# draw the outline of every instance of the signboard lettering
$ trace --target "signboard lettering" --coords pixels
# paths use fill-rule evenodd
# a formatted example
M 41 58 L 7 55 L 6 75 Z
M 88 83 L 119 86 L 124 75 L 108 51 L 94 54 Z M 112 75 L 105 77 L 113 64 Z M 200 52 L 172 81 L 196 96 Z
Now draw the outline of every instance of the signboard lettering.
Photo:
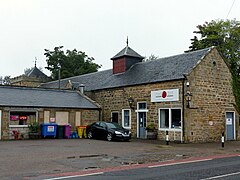
M 161 90 L 155 91 L 151 91 L 151 102 L 159 102 L 174 101 L 179 101 L 179 89 L 169 89 L 167 90 Z

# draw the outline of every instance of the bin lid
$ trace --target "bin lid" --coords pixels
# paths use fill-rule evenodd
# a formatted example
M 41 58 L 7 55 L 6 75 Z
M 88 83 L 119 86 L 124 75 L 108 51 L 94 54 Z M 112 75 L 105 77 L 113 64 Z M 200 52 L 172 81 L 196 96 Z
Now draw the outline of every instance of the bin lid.
M 57 126 L 57 124 L 55 123 L 42 123 L 41 126 Z

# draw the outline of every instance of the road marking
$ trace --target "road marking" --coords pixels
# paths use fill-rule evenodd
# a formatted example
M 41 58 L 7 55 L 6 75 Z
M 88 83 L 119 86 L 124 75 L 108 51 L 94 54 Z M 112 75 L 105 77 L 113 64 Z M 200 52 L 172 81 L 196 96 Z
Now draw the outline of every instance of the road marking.
M 80 177 L 88 176 L 97 175 L 104 174 L 104 172 L 99 172 L 97 173 L 84 174 L 80 175 L 66 176 L 53 178 L 45 179 L 43 180 L 54 180 L 67 179 L 71 178 Z
M 208 180 L 221 178 L 229 176 L 231 176 L 240 174 L 240 172 L 235 172 L 237 173 L 233 173 L 222 175 L 216 176 L 203 179 L 200 180 Z
M 212 158 L 210 159 L 205 159 L 195 160 L 189 161 L 179 162 L 166 164 L 162 164 L 156 165 L 148 166 L 148 168 L 153 168 L 167 166 L 175 165 L 182 164 L 191 163 L 204 161 L 208 161 L 213 160 Z

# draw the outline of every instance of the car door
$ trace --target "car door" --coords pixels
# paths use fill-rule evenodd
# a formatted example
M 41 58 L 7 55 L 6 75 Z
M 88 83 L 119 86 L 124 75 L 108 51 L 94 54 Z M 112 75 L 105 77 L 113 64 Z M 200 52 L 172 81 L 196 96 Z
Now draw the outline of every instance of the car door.
M 97 122 L 93 124 L 91 128 L 91 130 L 93 134 L 94 137 L 97 138 L 99 137 L 99 132 L 100 122 Z
M 106 123 L 102 122 L 101 122 L 99 126 L 98 131 L 99 137 L 104 138 L 107 136 L 107 127 Z

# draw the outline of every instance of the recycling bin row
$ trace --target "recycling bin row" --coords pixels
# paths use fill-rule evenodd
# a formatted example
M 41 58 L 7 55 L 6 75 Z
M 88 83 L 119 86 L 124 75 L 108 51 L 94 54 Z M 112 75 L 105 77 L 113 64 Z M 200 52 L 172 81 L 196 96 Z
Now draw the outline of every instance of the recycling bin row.
M 61 139 L 65 138 L 69 138 L 70 137 L 71 129 L 71 125 L 59 125 L 55 123 L 44 123 L 42 124 L 41 125 L 41 135 L 43 138 L 50 137 Z

